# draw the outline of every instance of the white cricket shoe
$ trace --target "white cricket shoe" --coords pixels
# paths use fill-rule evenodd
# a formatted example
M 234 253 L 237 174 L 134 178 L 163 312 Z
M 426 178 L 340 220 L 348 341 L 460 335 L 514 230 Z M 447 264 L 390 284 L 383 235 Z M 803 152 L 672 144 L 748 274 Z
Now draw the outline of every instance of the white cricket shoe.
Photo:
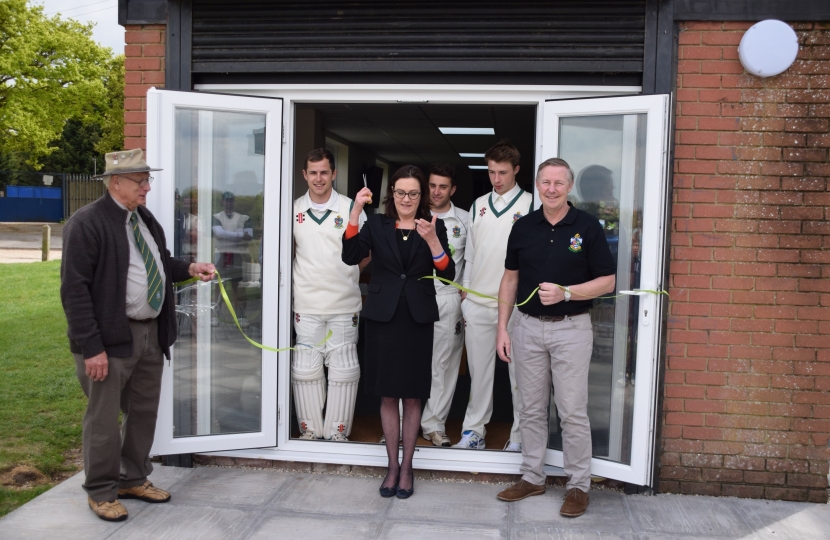
M 349 440 L 344 434 L 340 433 L 335 433 L 329 440 L 333 441 L 342 442 L 348 442 Z
M 509 440 L 508 440 L 503 450 L 505 451 L 512 452 L 521 452 L 522 448 L 522 447 L 521 443 L 516 443 Z
M 298 438 L 302 440 L 317 440 L 317 438 L 312 431 L 303 431 L 299 437 Z
M 485 449 L 485 440 L 476 433 L 470 430 L 463 431 L 461 440 L 456 444 L 452 446 L 453 448 L 474 449 Z

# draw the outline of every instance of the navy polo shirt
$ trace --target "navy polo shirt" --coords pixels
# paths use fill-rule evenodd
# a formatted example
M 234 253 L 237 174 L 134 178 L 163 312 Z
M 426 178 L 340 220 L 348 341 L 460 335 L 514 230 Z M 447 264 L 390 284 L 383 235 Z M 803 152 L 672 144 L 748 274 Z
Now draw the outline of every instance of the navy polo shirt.
M 519 271 L 517 303 L 525 300 L 540 283 L 547 282 L 567 286 L 580 284 L 603 276 L 616 275 L 616 268 L 602 227 L 597 219 L 568 202 L 569 209 L 565 217 L 555 225 L 551 225 L 544 216 L 542 207 L 521 218 L 513 225 L 508 242 L 505 263 L 505 269 Z M 537 293 L 528 303 L 520 307 L 520 311 L 529 315 L 561 316 L 582 312 L 592 307 L 593 299 L 580 300 L 578 295 L 572 294 L 570 301 L 543 306 Z

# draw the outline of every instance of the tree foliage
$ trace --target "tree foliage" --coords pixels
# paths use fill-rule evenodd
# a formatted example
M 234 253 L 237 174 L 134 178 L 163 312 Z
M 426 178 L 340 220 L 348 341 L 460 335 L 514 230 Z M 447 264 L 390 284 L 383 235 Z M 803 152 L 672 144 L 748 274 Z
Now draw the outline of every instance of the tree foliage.
M 113 74 L 112 51 L 97 44 L 92 38 L 92 24 L 83 24 L 73 20 L 62 20 L 59 16 L 45 17 L 42 6 L 27 6 L 26 0 L 0 0 L 0 149 L 3 153 L 19 155 L 31 167 L 37 170 L 42 167 L 42 160 L 56 149 L 51 143 L 61 138 L 65 123 L 71 118 L 83 119 L 91 114 L 95 115 L 93 104 L 107 103 L 107 83 L 118 77 Z

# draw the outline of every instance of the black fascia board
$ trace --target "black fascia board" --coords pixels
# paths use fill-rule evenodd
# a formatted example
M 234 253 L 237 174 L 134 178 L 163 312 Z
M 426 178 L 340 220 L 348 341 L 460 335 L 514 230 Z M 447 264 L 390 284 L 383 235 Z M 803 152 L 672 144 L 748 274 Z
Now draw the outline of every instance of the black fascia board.
M 138 24 L 167 24 L 167 0 L 118 0 L 118 24 L 122 26 Z
M 770 19 L 777 19 L 790 22 L 826 21 L 830 20 L 830 2 L 826 0 L 674 0 L 674 21 L 747 21 L 752 22 Z

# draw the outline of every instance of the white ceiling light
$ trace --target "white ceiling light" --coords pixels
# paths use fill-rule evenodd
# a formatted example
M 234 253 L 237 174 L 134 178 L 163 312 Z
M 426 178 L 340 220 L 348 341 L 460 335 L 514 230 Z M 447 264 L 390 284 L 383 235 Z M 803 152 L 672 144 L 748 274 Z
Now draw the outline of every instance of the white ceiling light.
M 475 128 L 453 127 L 438 127 L 440 132 L 445 135 L 495 135 L 494 128 Z
M 485 154 L 483 153 L 459 153 L 459 156 L 463 158 L 484 158 Z
M 738 48 L 739 59 L 746 71 L 752 74 L 763 78 L 775 76 L 787 70 L 795 61 L 798 51 L 798 39 L 794 30 L 787 24 L 778 20 L 770 19 L 758 23 L 749 28 L 742 38 Z
M 470 169 L 481 170 L 485 170 L 489 167 L 486 165 L 468 165 L 469 170 Z

